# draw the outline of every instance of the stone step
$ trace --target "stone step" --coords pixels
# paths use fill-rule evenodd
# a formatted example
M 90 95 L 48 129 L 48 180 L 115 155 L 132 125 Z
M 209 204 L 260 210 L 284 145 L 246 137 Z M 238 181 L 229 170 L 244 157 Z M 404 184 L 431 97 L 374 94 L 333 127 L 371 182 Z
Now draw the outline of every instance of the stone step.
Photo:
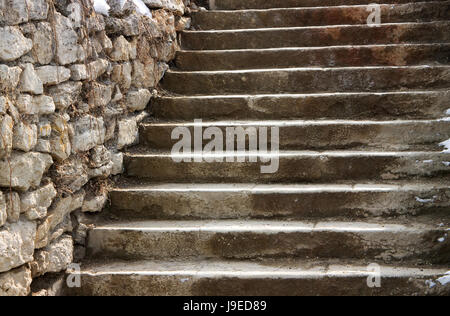
M 340 180 L 368 180 L 372 181 L 381 180 L 396 180 L 418 178 L 427 178 L 448 175 L 450 171 L 450 153 L 414 152 L 328 151 L 324 152 L 283 151 L 278 154 L 235 153 L 220 155 L 185 154 L 145 153 L 129 153 L 124 156 L 124 163 L 129 177 L 146 178 L 156 182 L 225 183 L 281 183 L 328 182 Z M 200 162 L 202 158 L 207 161 L 217 160 L 220 162 Z M 248 156 L 253 160 L 258 162 L 249 162 Z M 242 159 L 247 162 L 236 162 Z M 227 159 L 235 162 L 225 162 Z M 191 162 L 177 162 L 183 160 Z
M 425 0 L 344 0 L 346 1 L 338 0 L 262 0 L 209 0 L 210 9 L 217 10 L 230 10 L 253 9 L 287 8 L 298 7 L 320 7 L 329 6 L 354 5 L 365 5 L 374 3 L 383 4 L 415 3 L 422 2 Z M 432 2 L 443 2 L 447 0 L 435 0 Z
M 368 18 L 372 11 L 369 11 L 367 5 L 361 5 L 351 6 L 320 7 L 290 8 L 263 10 L 219 11 L 201 11 L 193 13 L 193 18 L 192 25 L 194 29 L 202 30 L 221 29 L 246 29 L 280 27 L 318 26 L 329 25 L 344 25 L 367 24 Z M 426 2 L 399 4 L 384 4 L 380 5 L 381 23 L 418 22 L 423 21 L 450 20 L 450 2 L 434 1 Z
M 214 50 L 237 49 L 254 49 L 288 47 L 326 46 L 349 45 L 397 44 L 408 43 L 450 43 L 450 21 L 438 21 L 427 23 L 403 23 L 383 24 L 377 28 L 365 25 L 322 26 L 308 27 L 231 30 L 185 31 L 181 33 L 181 42 L 184 50 Z
M 345 92 L 396 91 L 406 89 L 416 90 L 429 89 L 448 89 L 450 85 L 450 66 L 404 66 L 400 67 L 357 67 L 335 68 L 297 68 L 250 70 L 215 71 L 184 72 L 169 70 L 162 81 L 162 88 L 175 94 L 194 95 L 229 94 L 301 93 L 332 92 Z
M 187 123 L 171 122 L 154 122 L 142 124 L 140 130 L 140 144 L 153 149 L 171 150 L 180 138 L 172 139 L 172 133 L 177 129 L 188 129 L 191 136 L 189 141 L 194 144 L 196 134 L 202 137 L 208 128 L 218 128 L 222 134 L 224 139 L 230 129 L 248 132 L 247 140 L 242 140 L 248 150 L 252 138 L 257 145 L 261 129 L 266 129 L 270 135 L 272 128 L 279 128 L 279 143 L 280 149 L 315 150 L 348 149 L 363 149 L 372 148 L 385 150 L 404 151 L 432 150 L 443 151 L 439 144 L 450 138 L 450 120 L 420 120 L 408 121 L 402 120 L 380 121 L 361 121 L 335 120 L 305 121 L 285 120 L 283 121 L 212 121 L 197 123 L 195 121 Z M 212 140 L 206 136 L 201 143 L 203 149 Z M 241 142 L 235 137 L 235 148 Z M 272 144 L 268 136 L 268 143 Z
M 205 71 L 274 68 L 325 67 L 396 66 L 450 64 L 450 44 L 402 44 L 399 45 L 340 46 L 334 47 L 302 48 L 284 48 L 266 49 L 203 51 L 178 51 L 175 62 L 177 69 L 187 71 Z
M 415 223 L 401 224 L 382 224 L 362 222 L 296 222 L 244 220 L 223 220 L 219 221 L 147 221 L 98 224 L 89 233 L 87 249 L 90 258 L 127 259 L 209 258 L 226 259 L 285 258 L 296 258 L 303 259 L 326 258 L 358 259 L 388 261 L 412 260 L 421 259 L 428 263 L 448 262 L 450 255 L 446 224 L 439 227 L 439 223 L 427 225 Z
M 403 295 L 407 296 L 424 295 L 450 295 L 450 287 L 443 285 L 448 278 L 446 268 L 407 266 L 380 266 L 381 287 L 368 287 L 368 280 L 374 281 L 374 267 L 369 266 L 367 262 L 354 261 L 350 262 L 330 261 L 326 262 L 314 261 L 297 261 L 288 263 L 273 261 L 268 262 L 234 261 L 125 261 L 127 262 L 116 261 L 107 263 L 93 264 L 82 267 L 82 271 L 78 272 L 81 277 L 81 287 L 68 289 L 68 293 L 72 295 L 95 296 L 146 296 L 150 295 L 167 296 L 267 296 L 280 295 L 284 296 L 353 295 Z M 229 310 L 226 305 L 224 311 Z
M 423 182 L 419 183 L 387 184 L 383 183 L 353 184 L 292 185 L 218 184 L 153 184 L 123 185 L 113 189 L 110 193 L 111 206 L 106 215 L 112 215 L 121 219 L 218 219 L 261 218 L 270 219 L 303 220 L 309 218 L 344 218 L 348 219 L 384 216 L 443 214 L 447 214 L 450 207 L 450 186 L 445 180 L 432 183 Z
M 384 120 L 389 119 L 431 119 L 443 117 L 450 106 L 450 90 L 440 91 L 405 91 L 378 93 L 336 93 L 314 94 L 280 95 L 238 95 L 198 96 L 167 96 L 154 99 L 151 104 L 151 110 L 158 119 L 189 121 L 196 119 L 212 120 L 244 118 L 251 119 L 293 119 L 297 118 L 308 119 L 345 119 L 349 118 L 358 119 Z

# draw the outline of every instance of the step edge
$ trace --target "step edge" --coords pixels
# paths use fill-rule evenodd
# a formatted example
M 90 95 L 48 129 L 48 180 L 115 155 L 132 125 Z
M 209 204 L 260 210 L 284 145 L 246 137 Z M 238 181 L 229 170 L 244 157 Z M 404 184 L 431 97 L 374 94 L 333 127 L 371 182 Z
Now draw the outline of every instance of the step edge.
M 362 70 L 392 70 L 409 69 L 413 70 L 430 69 L 450 69 L 450 65 L 411 65 L 409 66 L 362 66 L 354 67 L 356 66 L 344 67 L 306 67 L 284 68 L 274 68 L 252 69 L 225 70 L 203 71 L 184 71 L 169 69 L 166 74 L 184 75 L 199 74 L 207 75 L 222 74 L 238 74 L 255 73 L 259 73 L 288 72 L 324 71 L 322 72 L 330 71 L 339 71 Z
M 291 27 L 262 28 L 244 29 L 211 30 L 185 30 L 180 33 L 183 34 L 203 34 L 226 33 L 233 33 L 256 32 L 279 31 L 288 30 L 298 30 L 336 28 L 365 28 L 369 29 L 372 27 L 365 24 L 353 24 L 355 25 L 347 24 L 337 25 L 313 26 Z M 429 25 L 450 24 L 450 21 L 446 20 L 436 20 L 438 21 L 426 22 L 408 22 L 386 23 L 382 23 L 380 27 L 387 26 L 416 25 Z
M 304 51 L 323 50 L 344 49 L 357 48 L 355 49 L 366 48 L 381 48 L 390 47 L 388 48 L 397 47 L 435 47 L 450 46 L 450 43 L 444 42 L 439 43 L 409 43 L 387 44 L 380 44 L 358 45 L 334 45 L 330 46 L 294 47 L 265 48 L 255 49 L 234 49 L 212 50 L 181 50 L 176 53 L 179 54 L 208 54 L 229 53 L 233 53 L 240 52 L 244 53 L 249 52 L 265 52 L 288 51 Z

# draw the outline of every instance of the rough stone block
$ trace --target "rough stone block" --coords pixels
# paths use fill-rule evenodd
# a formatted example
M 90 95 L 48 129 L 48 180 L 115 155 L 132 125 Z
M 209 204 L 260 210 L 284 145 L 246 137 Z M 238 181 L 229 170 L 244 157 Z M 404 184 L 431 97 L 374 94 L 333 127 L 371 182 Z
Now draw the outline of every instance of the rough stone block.
M 22 221 L 12 224 L 7 224 L 2 228 L 0 230 L 0 272 L 5 272 L 22 265 L 33 260 L 34 246 L 34 239 L 36 232 L 36 223 L 27 221 Z
M 60 66 L 43 66 L 36 69 L 36 72 L 38 76 L 44 85 L 56 85 L 66 81 L 70 79 L 71 75 L 71 71 L 68 68 Z
M 72 124 L 73 131 L 72 140 L 72 148 L 73 152 L 82 152 L 87 151 L 93 148 L 97 145 L 103 144 L 105 137 L 105 128 L 103 118 L 97 118 L 91 115 L 87 115 L 80 118 Z
M 26 216 L 29 220 L 33 220 L 40 219 L 44 218 L 47 214 L 47 210 L 50 206 L 53 200 L 57 196 L 57 191 L 51 183 L 37 190 L 23 194 L 21 197 L 21 210 Z
M 37 140 L 37 126 L 34 124 L 27 124 L 23 122 L 20 122 L 14 126 L 13 143 L 13 148 L 17 150 L 21 150 L 27 152 L 32 150 L 36 146 Z
M 36 94 L 42 94 L 43 92 L 43 84 L 41 80 L 38 76 L 32 64 L 28 63 L 29 64 L 25 64 L 21 77 L 19 84 L 19 90 L 22 92 Z
M 24 266 L 5 273 L 0 274 L 0 296 L 4 297 L 11 296 L 9 297 L 18 296 L 27 296 L 30 292 L 30 286 L 32 281 L 31 270 Z
M 53 161 L 50 155 L 31 152 L 29 153 L 12 153 L 11 156 L 10 162 L 4 160 L 0 160 L 0 187 L 10 188 L 11 187 L 20 191 L 26 191 L 31 187 L 35 187 L 39 186 L 43 175 L 48 169 L 52 165 Z

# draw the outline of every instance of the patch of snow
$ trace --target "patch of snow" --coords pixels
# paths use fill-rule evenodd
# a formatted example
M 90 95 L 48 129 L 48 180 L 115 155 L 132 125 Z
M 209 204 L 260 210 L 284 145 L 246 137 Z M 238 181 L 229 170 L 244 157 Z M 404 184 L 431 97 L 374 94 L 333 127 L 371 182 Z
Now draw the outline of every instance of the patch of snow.
M 106 1 L 107 0 L 94 0 L 94 8 L 95 12 L 107 16 L 109 16 L 109 13 L 110 7 Z
M 132 0 L 135 5 L 137 8 L 137 13 L 138 13 L 142 15 L 146 16 L 150 18 L 152 18 L 152 14 L 148 7 L 145 4 L 142 0 Z M 124 2 L 126 1 L 121 0 Z
M 450 153 L 450 139 L 449 139 L 445 141 L 440 143 L 439 145 L 445 147 L 445 148 L 443 152 L 446 153 Z
M 449 167 L 450 166 L 450 162 L 445 161 L 443 162 L 442 162 L 444 166 Z
M 428 164 L 433 163 L 433 160 L 425 160 L 422 162 Z
M 446 115 L 449 115 L 450 117 L 450 109 L 448 109 L 447 108 Z
M 450 271 L 446 273 L 446 275 L 436 280 L 438 282 L 442 285 L 445 286 L 450 283 Z
M 429 286 L 430 289 L 434 288 L 436 285 L 436 283 L 431 280 L 427 280 L 426 282 L 425 280 L 425 284 L 428 286 Z

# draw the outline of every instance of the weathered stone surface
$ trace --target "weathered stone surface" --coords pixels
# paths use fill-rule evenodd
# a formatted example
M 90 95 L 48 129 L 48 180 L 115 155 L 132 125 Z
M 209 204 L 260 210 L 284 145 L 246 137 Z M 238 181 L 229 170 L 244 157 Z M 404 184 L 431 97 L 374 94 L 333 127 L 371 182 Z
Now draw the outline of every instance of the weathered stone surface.
M 0 160 L 0 187 L 5 187 L 7 188 L 11 187 L 20 191 L 26 191 L 31 187 L 38 187 L 43 175 L 53 163 L 51 156 L 44 154 L 31 152 L 29 153 L 12 153 L 11 156 L 10 163 L 7 161 Z
M 15 25 L 27 22 L 30 20 L 43 20 L 47 18 L 49 6 L 46 0 L 0 0 L 0 11 L 2 14 L 0 17 L 0 24 L 11 25 Z
M 77 209 L 81 208 L 84 200 L 85 192 L 82 190 L 72 195 L 68 195 L 65 197 L 57 199 L 49 209 L 47 218 L 38 226 L 36 234 L 36 249 L 40 249 L 48 245 L 48 243 L 62 235 L 62 234 L 69 229 L 65 226 L 70 225 L 70 219 L 68 216 L 69 214 Z M 69 222 L 65 223 L 67 218 Z
M 108 4 L 110 7 L 109 15 L 120 18 L 124 17 L 129 15 L 136 10 L 136 6 L 135 6 L 133 1 L 129 0 L 108 0 Z
M 69 79 L 76 81 L 85 80 L 89 78 L 87 68 L 85 64 L 75 64 L 77 65 L 73 65 L 70 67 L 71 73 L 71 78 Z
M 21 114 L 32 115 L 37 114 L 38 112 L 33 101 L 33 96 L 32 96 L 28 94 L 20 94 L 17 98 L 15 104 L 17 108 Z
M 158 62 L 157 64 L 151 59 L 145 63 L 143 63 L 137 60 L 133 62 L 133 72 L 132 85 L 138 88 L 146 88 L 155 87 L 164 74 L 168 68 L 167 64 Z
M 91 107 L 95 108 L 96 107 L 103 107 L 109 104 L 112 98 L 113 87 L 110 85 L 105 84 L 101 84 L 97 82 L 94 82 L 96 83 L 91 84 L 91 90 L 89 94 L 89 100 L 88 100 Z
M 175 23 L 175 27 L 176 31 L 180 32 L 181 31 L 186 30 L 184 29 L 189 29 L 191 25 L 191 18 L 187 17 L 177 17 Z
M 140 33 L 139 17 L 135 15 L 131 15 L 124 19 L 120 19 L 111 17 L 105 17 L 106 31 L 108 35 L 123 35 L 128 37 L 131 36 L 138 36 Z
M 8 104 L 9 102 L 7 98 L 3 96 L 0 96 L 0 115 L 2 115 L 6 114 L 8 108 Z
M 32 272 L 33 276 L 39 276 L 44 274 L 50 272 L 56 273 L 64 270 L 70 265 L 73 259 L 73 243 L 72 236 L 64 235 L 59 238 L 43 249 L 36 252 L 35 256 L 35 260 L 31 263 Z
M 32 280 L 31 271 L 27 267 L 23 266 L 11 271 L 0 274 L 0 297 L 13 296 L 27 296 L 30 291 L 30 287 Z
M 36 72 L 38 76 L 44 85 L 56 85 L 66 81 L 70 79 L 71 75 L 71 71 L 68 68 L 60 66 L 44 66 L 36 69 Z
M 19 58 L 29 52 L 32 48 L 32 41 L 23 36 L 23 35 L 17 27 L 0 27 L 0 38 L 2 39 L 0 42 L 0 60 L 6 62 L 13 61 Z
M 18 222 L 20 217 L 21 212 L 20 201 L 20 197 L 18 193 L 13 191 L 9 191 L 11 192 L 6 192 L 4 193 L 6 204 L 6 208 L 8 220 L 8 222 L 13 223 Z
M 48 2 L 45 0 L 27 0 L 27 4 L 29 17 L 30 20 L 43 20 L 47 18 L 49 7 Z
M 98 168 L 107 164 L 111 161 L 111 153 L 105 146 L 101 145 L 93 148 L 89 156 L 90 167 L 94 168 Z
M 53 87 L 50 86 L 49 93 L 53 98 L 55 105 L 58 110 L 64 110 L 77 101 L 80 95 L 82 87 L 82 82 L 77 82 L 69 81 Z
M 111 175 L 115 175 L 120 174 L 123 172 L 123 153 L 119 152 L 117 153 L 113 153 L 111 157 L 111 161 L 113 162 L 113 166 L 111 171 Z
M 47 210 L 50 206 L 53 200 L 57 196 L 57 191 L 51 183 L 37 190 L 23 194 L 21 197 L 21 210 L 26 216 L 29 220 L 33 220 L 40 219 L 44 218 L 47 214 Z
M 72 221 L 71 218 L 71 214 L 69 213 L 64 217 L 62 222 L 53 229 L 50 234 L 48 239 L 49 243 L 57 239 L 66 233 L 72 233 L 73 229 Z
M 9 67 L 5 65 L 1 64 L 0 67 L 0 89 L 3 91 L 9 91 L 14 90 L 17 86 L 19 82 L 21 73 L 22 73 L 22 69 L 19 67 Z
M 109 61 L 105 59 L 97 59 L 97 60 L 90 63 L 89 63 L 87 68 L 88 78 L 91 80 L 96 80 L 105 73 L 110 65 Z
M 101 194 L 97 195 L 89 195 L 85 197 L 82 208 L 82 212 L 85 212 L 94 213 L 102 211 L 108 199 L 108 195 L 106 191 Z
M 78 43 L 78 36 L 74 29 L 73 29 L 71 20 L 65 17 L 59 13 L 56 13 L 54 18 L 56 35 L 55 33 L 56 41 L 56 57 L 59 64 L 64 65 L 74 63 L 80 58 L 81 48 Z
M 87 115 L 82 117 L 73 123 L 72 148 L 73 152 L 82 152 L 87 151 L 98 145 L 103 143 L 105 138 L 105 128 L 103 118 L 97 118 L 91 115 Z
M 117 86 L 115 87 L 115 91 L 114 93 L 111 101 L 114 103 L 116 103 L 122 100 L 123 99 L 123 95 L 121 91 L 119 86 Z
M 6 223 L 7 219 L 7 207 L 5 198 L 4 194 L 0 191 L 0 227 L 1 227 Z
M 137 123 L 135 118 L 132 117 L 130 118 L 123 119 L 118 122 L 118 138 L 117 143 L 118 149 L 121 149 L 126 146 L 134 144 L 138 139 L 138 130 Z
M 111 175 L 111 172 L 113 167 L 113 163 L 111 160 L 109 163 L 100 167 L 96 168 L 92 168 L 88 169 L 88 174 L 90 179 L 98 178 L 105 179 Z
M 54 56 L 54 37 L 52 33 L 52 29 L 50 24 L 46 22 L 42 22 L 37 24 L 36 29 L 32 36 L 33 42 L 32 54 L 36 59 L 37 63 L 44 65 L 49 64 L 52 60 Z
M 152 96 L 151 92 L 149 90 L 145 89 L 140 89 L 137 91 L 132 91 L 128 92 L 126 102 L 127 108 L 131 111 L 139 111 L 144 110 L 147 106 Z
M 36 72 L 33 65 L 29 63 L 25 64 L 21 77 L 19 84 L 19 90 L 22 92 L 26 92 L 34 94 L 42 94 L 43 92 L 43 84 Z
M 161 8 L 173 11 L 177 14 L 179 15 L 183 15 L 185 9 L 184 4 L 182 0 L 143 0 L 143 1 L 148 7 L 153 9 L 157 9 Z
M 124 36 L 119 36 L 118 38 L 114 40 L 113 45 L 113 50 L 110 55 L 111 60 L 119 62 L 122 61 L 128 61 L 130 58 L 130 53 L 131 47 L 130 43 L 126 40 Z
M 15 0 L 11 1 L 5 0 L 0 0 L 0 12 L 3 12 L 0 16 L 0 24 L 5 25 L 14 25 L 22 23 L 27 22 L 29 15 L 28 16 L 27 0 Z
M 37 152 L 43 153 L 47 153 L 50 154 L 51 152 L 51 148 L 50 141 L 46 139 L 38 139 L 38 141 L 34 150 Z
M 43 119 L 39 122 L 38 127 L 38 137 L 43 138 L 52 136 L 51 135 L 52 129 L 50 121 L 47 120 L 47 119 Z
M 46 115 L 54 113 L 56 108 L 55 104 L 52 97 L 43 95 L 39 96 L 35 96 L 33 99 L 33 103 L 39 115 Z
M 14 123 L 12 118 L 8 115 L 3 115 L 5 116 L 0 116 L 0 132 L 2 137 L 0 137 L 0 159 L 3 158 L 11 152 L 13 143 L 13 133 Z
M 122 91 L 126 91 L 127 90 L 131 87 L 132 77 L 132 67 L 131 63 L 127 62 L 128 63 L 119 64 L 114 66 L 112 71 L 111 78 L 113 81 L 117 83 Z
M 16 107 L 10 102 L 8 104 L 8 112 L 7 112 L 13 120 L 15 125 L 19 123 L 21 119 L 20 114 Z
M 21 150 L 27 152 L 31 150 L 36 146 L 37 140 L 37 126 L 34 124 L 27 124 L 23 122 L 20 122 L 14 126 L 13 143 L 13 148 L 17 150 Z
M 36 224 L 28 221 L 20 221 L 20 222 L 6 225 L 0 229 L 0 272 L 4 272 L 20 266 L 33 260 L 34 246 L 34 238 L 36 231 Z
M 67 159 L 70 155 L 72 148 L 70 140 L 70 128 L 68 123 L 62 115 L 57 114 L 50 117 L 51 126 L 50 145 L 50 152 L 53 158 L 60 161 Z
M 87 183 L 89 179 L 86 168 L 81 159 L 77 159 L 76 157 L 72 157 L 57 165 L 55 169 L 56 187 L 75 192 L 79 190 Z

